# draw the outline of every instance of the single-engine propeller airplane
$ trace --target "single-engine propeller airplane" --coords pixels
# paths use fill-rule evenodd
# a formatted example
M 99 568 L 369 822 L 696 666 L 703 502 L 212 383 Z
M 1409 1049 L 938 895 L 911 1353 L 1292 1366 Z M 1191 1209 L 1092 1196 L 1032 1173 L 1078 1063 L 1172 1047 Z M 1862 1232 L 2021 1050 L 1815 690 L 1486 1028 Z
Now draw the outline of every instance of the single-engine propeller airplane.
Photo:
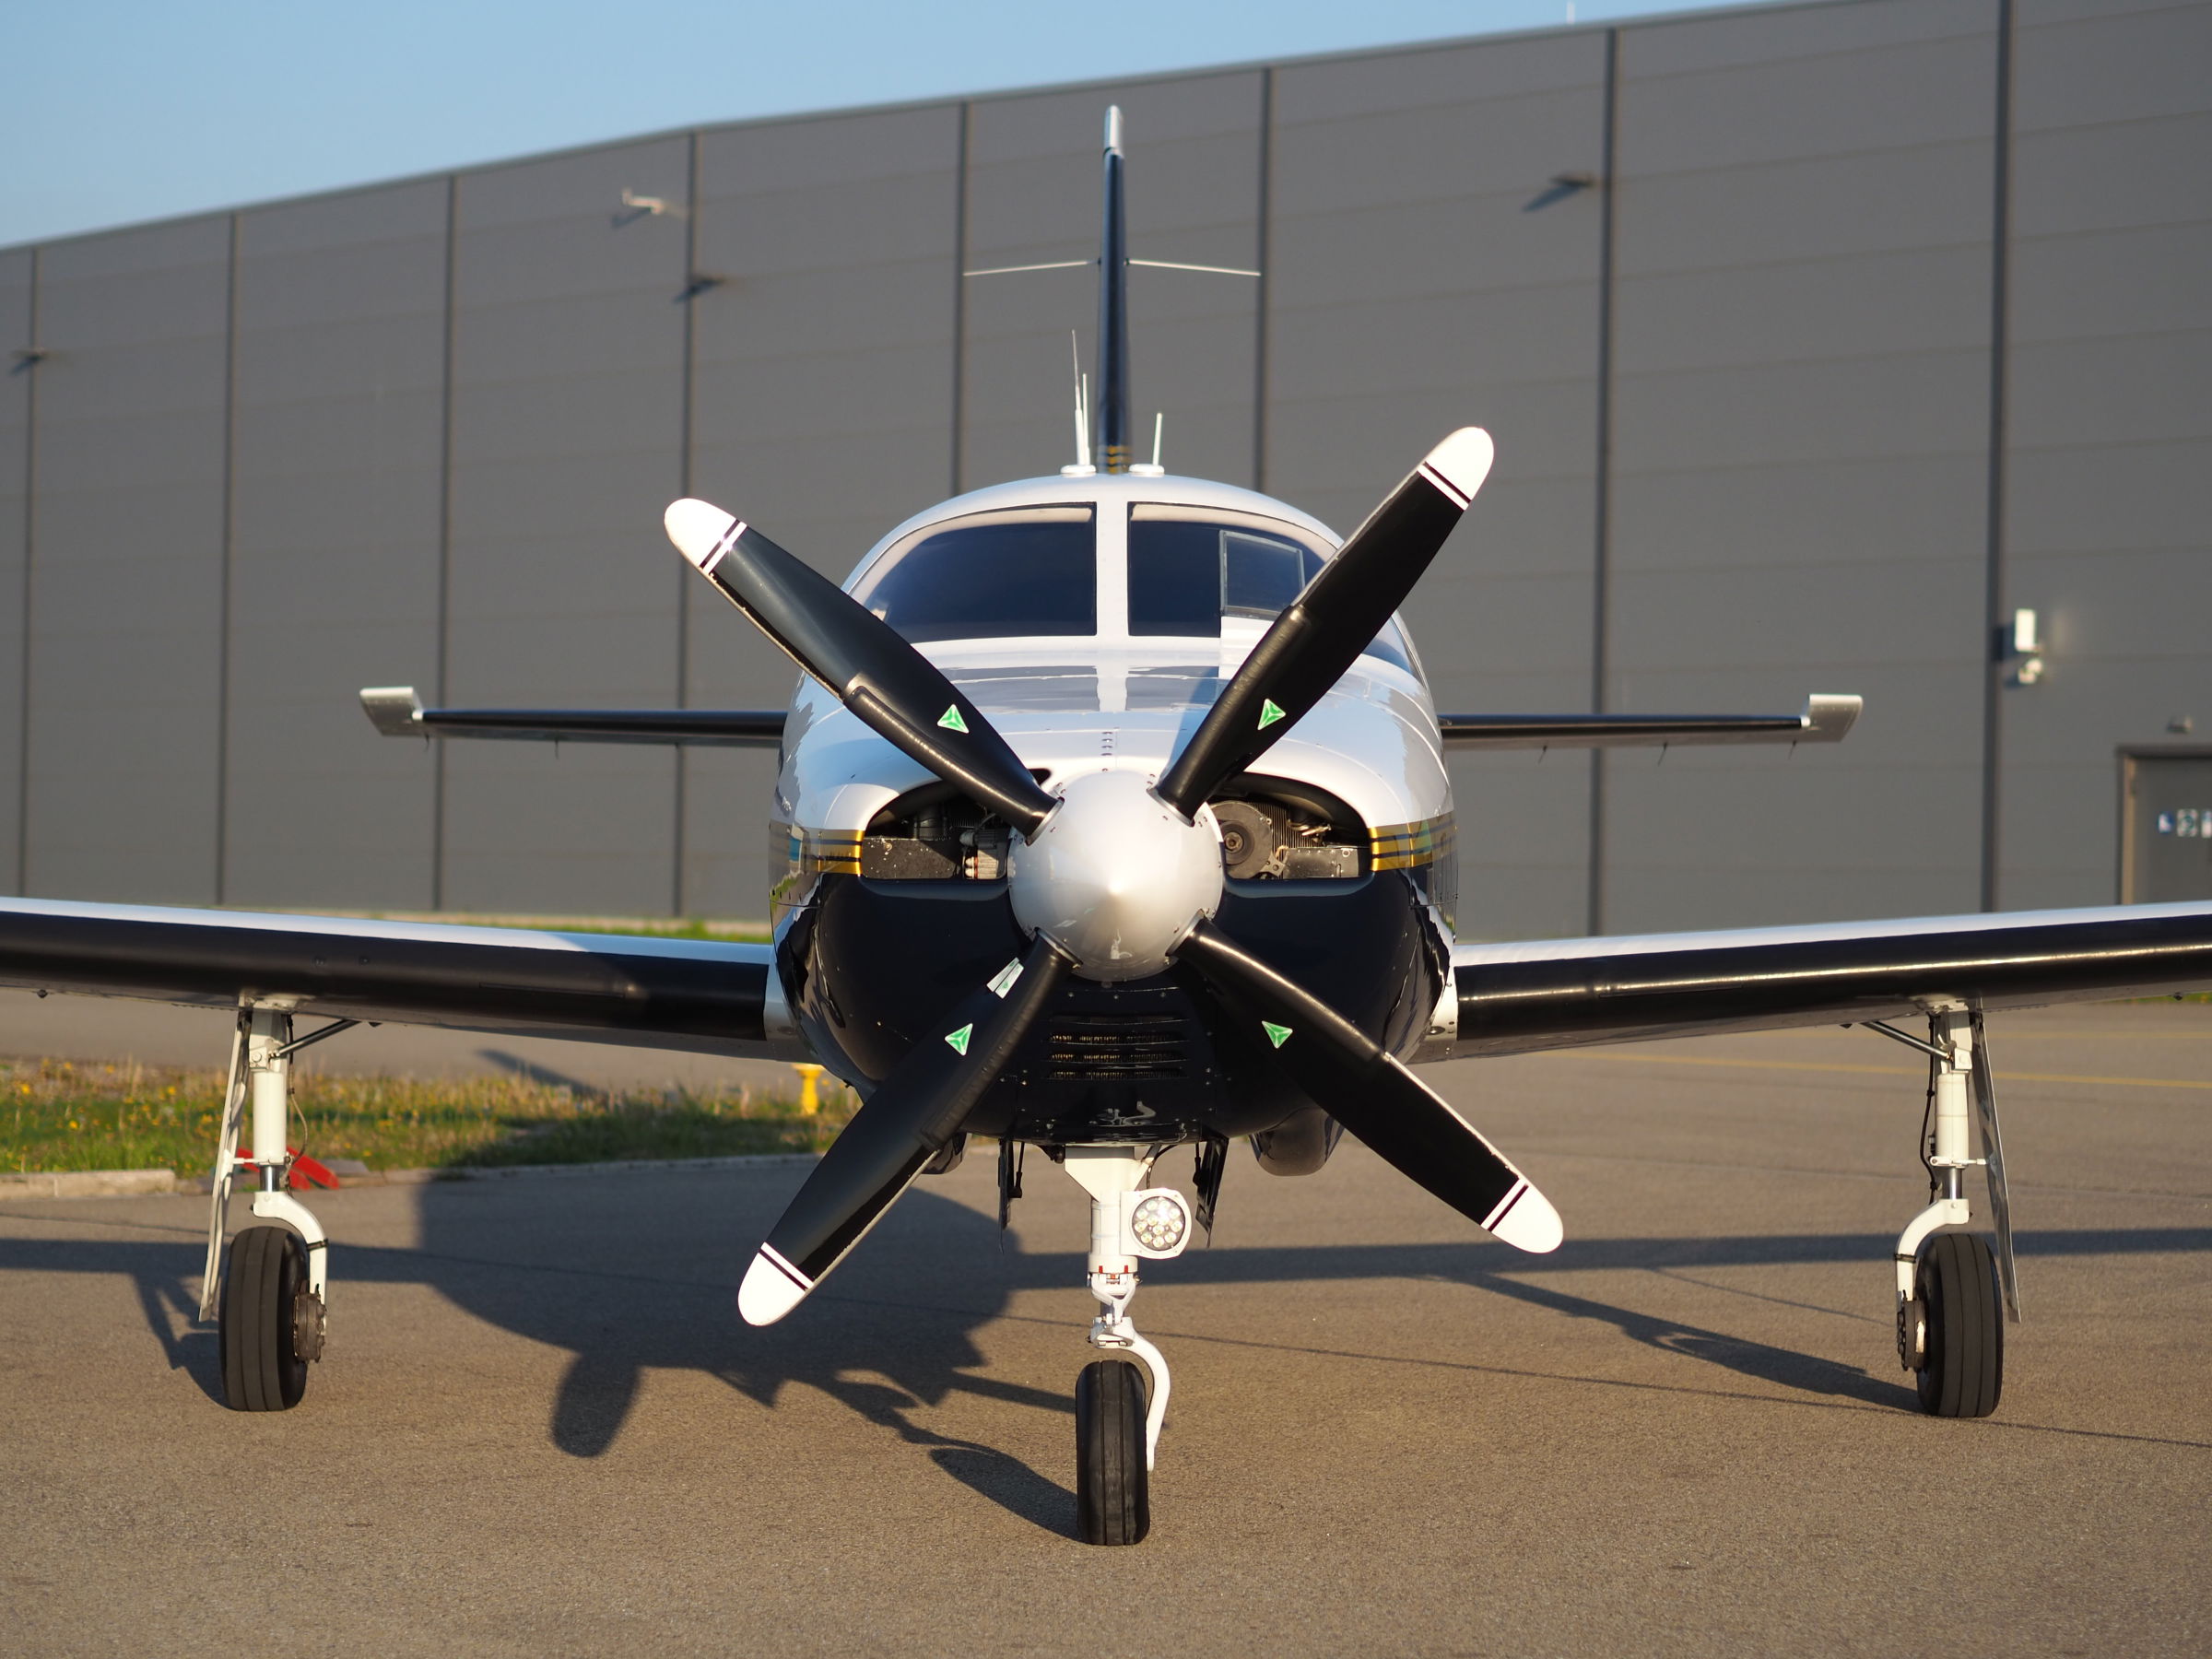
M 738 1310 L 755 1326 L 790 1316 L 917 1178 L 956 1165 L 971 1135 L 996 1139 L 1002 1223 L 1032 1146 L 1090 1194 L 1094 1361 L 1077 1383 L 1078 1532 L 1098 1545 L 1143 1539 L 1170 1371 L 1130 1318 L 1141 1262 L 1172 1259 L 1212 1217 L 1230 1139 L 1243 1136 L 1270 1172 L 1314 1172 L 1345 1132 L 1506 1245 L 1545 1253 L 1563 1237 L 1553 1203 L 1416 1073 L 1424 1061 L 1820 1022 L 1863 1025 L 1927 1054 L 1931 1079 L 1921 1148 L 1932 1195 L 1895 1250 L 1898 1354 L 1930 1414 L 1985 1416 L 1999 1403 L 2006 1312 L 2018 1314 L 1996 1104 L 1982 1034 L 1985 1010 L 2212 982 L 2212 903 L 2136 906 L 1501 944 L 1459 942 L 1447 748 L 1840 742 L 1860 711 L 1857 697 L 1813 696 L 1797 714 L 1438 714 L 1397 610 L 1486 480 L 1493 445 L 1472 427 L 1446 434 L 1346 540 L 1283 500 L 1130 462 L 1125 287 L 1126 253 L 1118 111 L 1106 125 L 1096 400 L 1078 404 L 1078 462 L 1050 477 L 968 492 L 893 528 L 840 588 L 745 522 L 699 500 L 669 506 L 665 528 L 686 560 L 805 671 L 789 711 L 428 709 L 406 688 L 361 693 L 376 727 L 394 735 L 778 747 L 772 944 L 756 946 L 22 899 L 0 900 L 0 983 L 235 1009 L 201 1312 L 218 1320 L 226 1401 L 241 1411 L 293 1407 L 324 1347 L 327 1236 L 289 1183 L 289 1059 L 304 1047 L 367 1019 L 821 1061 L 865 1101 L 803 1182 L 743 1275 Z M 1996 1245 L 1971 1231 L 1967 1171 L 1983 1167 Z M 257 1222 L 223 1245 L 232 1182 L 244 1175 Z M 1193 1198 L 1159 1179 L 1164 1153 L 1194 1147 Z

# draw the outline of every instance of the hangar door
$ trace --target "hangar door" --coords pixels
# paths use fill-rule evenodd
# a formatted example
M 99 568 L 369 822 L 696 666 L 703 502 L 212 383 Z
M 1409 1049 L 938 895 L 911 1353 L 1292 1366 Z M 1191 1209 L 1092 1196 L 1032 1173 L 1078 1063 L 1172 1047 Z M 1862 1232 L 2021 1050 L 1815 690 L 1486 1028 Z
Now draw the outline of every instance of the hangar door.
M 2123 902 L 2156 902 L 2212 899 L 2212 753 L 2123 754 L 2124 806 Z

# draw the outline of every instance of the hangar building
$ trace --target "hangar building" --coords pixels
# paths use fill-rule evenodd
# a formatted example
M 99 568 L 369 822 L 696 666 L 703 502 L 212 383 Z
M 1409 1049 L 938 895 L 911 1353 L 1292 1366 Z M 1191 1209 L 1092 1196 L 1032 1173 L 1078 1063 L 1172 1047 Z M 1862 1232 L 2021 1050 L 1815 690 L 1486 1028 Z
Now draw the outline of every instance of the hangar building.
M 354 700 L 360 686 L 411 683 L 453 704 L 765 706 L 787 694 L 787 665 L 688 574 L 658 524 L 676 494 L 715 498 L 838 576 L 892 523 L 956 489 L 1053 470 L 1068 454 L 1068 331 L 1094 324 L 1089 271 L 963 278 L 962 271 L 1093 253 L 1100 112 L 1126 110 L 1135 254 L 1264 270 L 1258 280 L 1142 269 L 1133 278 L 1136 412 L 1163 411 L 1170 468 L 1264 488 L 1347 530 L 1441 432 L 1471 420 L 1496 433 L 1499 466 L 1407 618 L 1449 710 L 1789 711 L 1809 691 L 1864 692 L 1866 714 L 1841 749 L 1506 756 L 1457 762 L 1464 932 L 1520 936 L 2098 902 L 2212 893 L 2212 5 L 2101 0 L 1845 0 L 1757 7 L 686 131 L 0 252 L 0 634 L 19 656 L 0 677 L 0 885 L 34 895 L 193 903 L 552 914 L 764 914 L 768 756 L 465 743 L 434 750 L 376 737 Z M 2007 647 L 2020 609 L 2036 613 L 2041 676 Z

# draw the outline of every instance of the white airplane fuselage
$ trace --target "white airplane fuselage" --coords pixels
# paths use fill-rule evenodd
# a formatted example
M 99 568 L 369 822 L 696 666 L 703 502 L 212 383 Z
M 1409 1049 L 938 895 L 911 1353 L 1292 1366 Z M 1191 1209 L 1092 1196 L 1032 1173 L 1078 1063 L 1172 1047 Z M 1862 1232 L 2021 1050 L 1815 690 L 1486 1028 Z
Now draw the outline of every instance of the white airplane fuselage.
M 892 529 L 843 585 L 899 628 L 900 594 L 929 590 L 912 641 L 991 720 L 1050 793 L 1100 771 L 1158 779 L 1263 632 L 1338 538 L 1311 515 L 1260 493 L 1190 477 L 1086 473 L 993 486 L 942 503 Z M 1247 774 L 1216 793 L 1227 866 L 1221 905 L 1283 971 L 1341 1000 L 1369 1034 L 1406 1058 L 1421 1047 L 1446 982 L 1455 889 L 1451 796 L 1434 707 L 1416 657 L 1397 623 Z M 953 1001 L 1023 947 L 1005 896 L 1011 837 L 854 716 L 818 680 L 802 678 L 787 725 L 771 827 L 772 908 L 782 982 L 806 1041 L 832 1069 L 868 1090 Z M 1209 1039 L 1186 987 L 1171 973 L 1116 982 L 1071 978 L 1048 1032 L 973 1118 L 971 1128 L 1051 1142 L 1263 1131 L 1311 1103 Z M 959 559 L 931 559 L 968 531 L 1035 544 L 1039 556 L 1074 566 L 1022 601 L 976 591 L 974 626 L 962 623 Z M 1020 631 L 1024 606 L 1048 611 L 1053 632 Z M 1201 618 L 1198 592 L 1217 581 L 1221 603 Z

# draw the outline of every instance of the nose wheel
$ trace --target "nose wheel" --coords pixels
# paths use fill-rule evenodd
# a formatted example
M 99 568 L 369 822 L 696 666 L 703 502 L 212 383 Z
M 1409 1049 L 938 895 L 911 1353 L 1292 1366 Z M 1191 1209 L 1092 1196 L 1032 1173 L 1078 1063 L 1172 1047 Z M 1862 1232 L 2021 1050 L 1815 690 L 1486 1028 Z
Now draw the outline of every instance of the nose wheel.
M 1147 1391 L 1138 1367 L 1126 1359 L 1103 1359 L 1088 1364 L 1079 1375 L 1076 1394 L 1077 1455 L 1077 1499 L 1078 1533 L 1083 1542 L 1097 1545 L 1133 1545 L 1147 1536 L 1150 1523 L 1146 1421 L 1147 1413 Z

